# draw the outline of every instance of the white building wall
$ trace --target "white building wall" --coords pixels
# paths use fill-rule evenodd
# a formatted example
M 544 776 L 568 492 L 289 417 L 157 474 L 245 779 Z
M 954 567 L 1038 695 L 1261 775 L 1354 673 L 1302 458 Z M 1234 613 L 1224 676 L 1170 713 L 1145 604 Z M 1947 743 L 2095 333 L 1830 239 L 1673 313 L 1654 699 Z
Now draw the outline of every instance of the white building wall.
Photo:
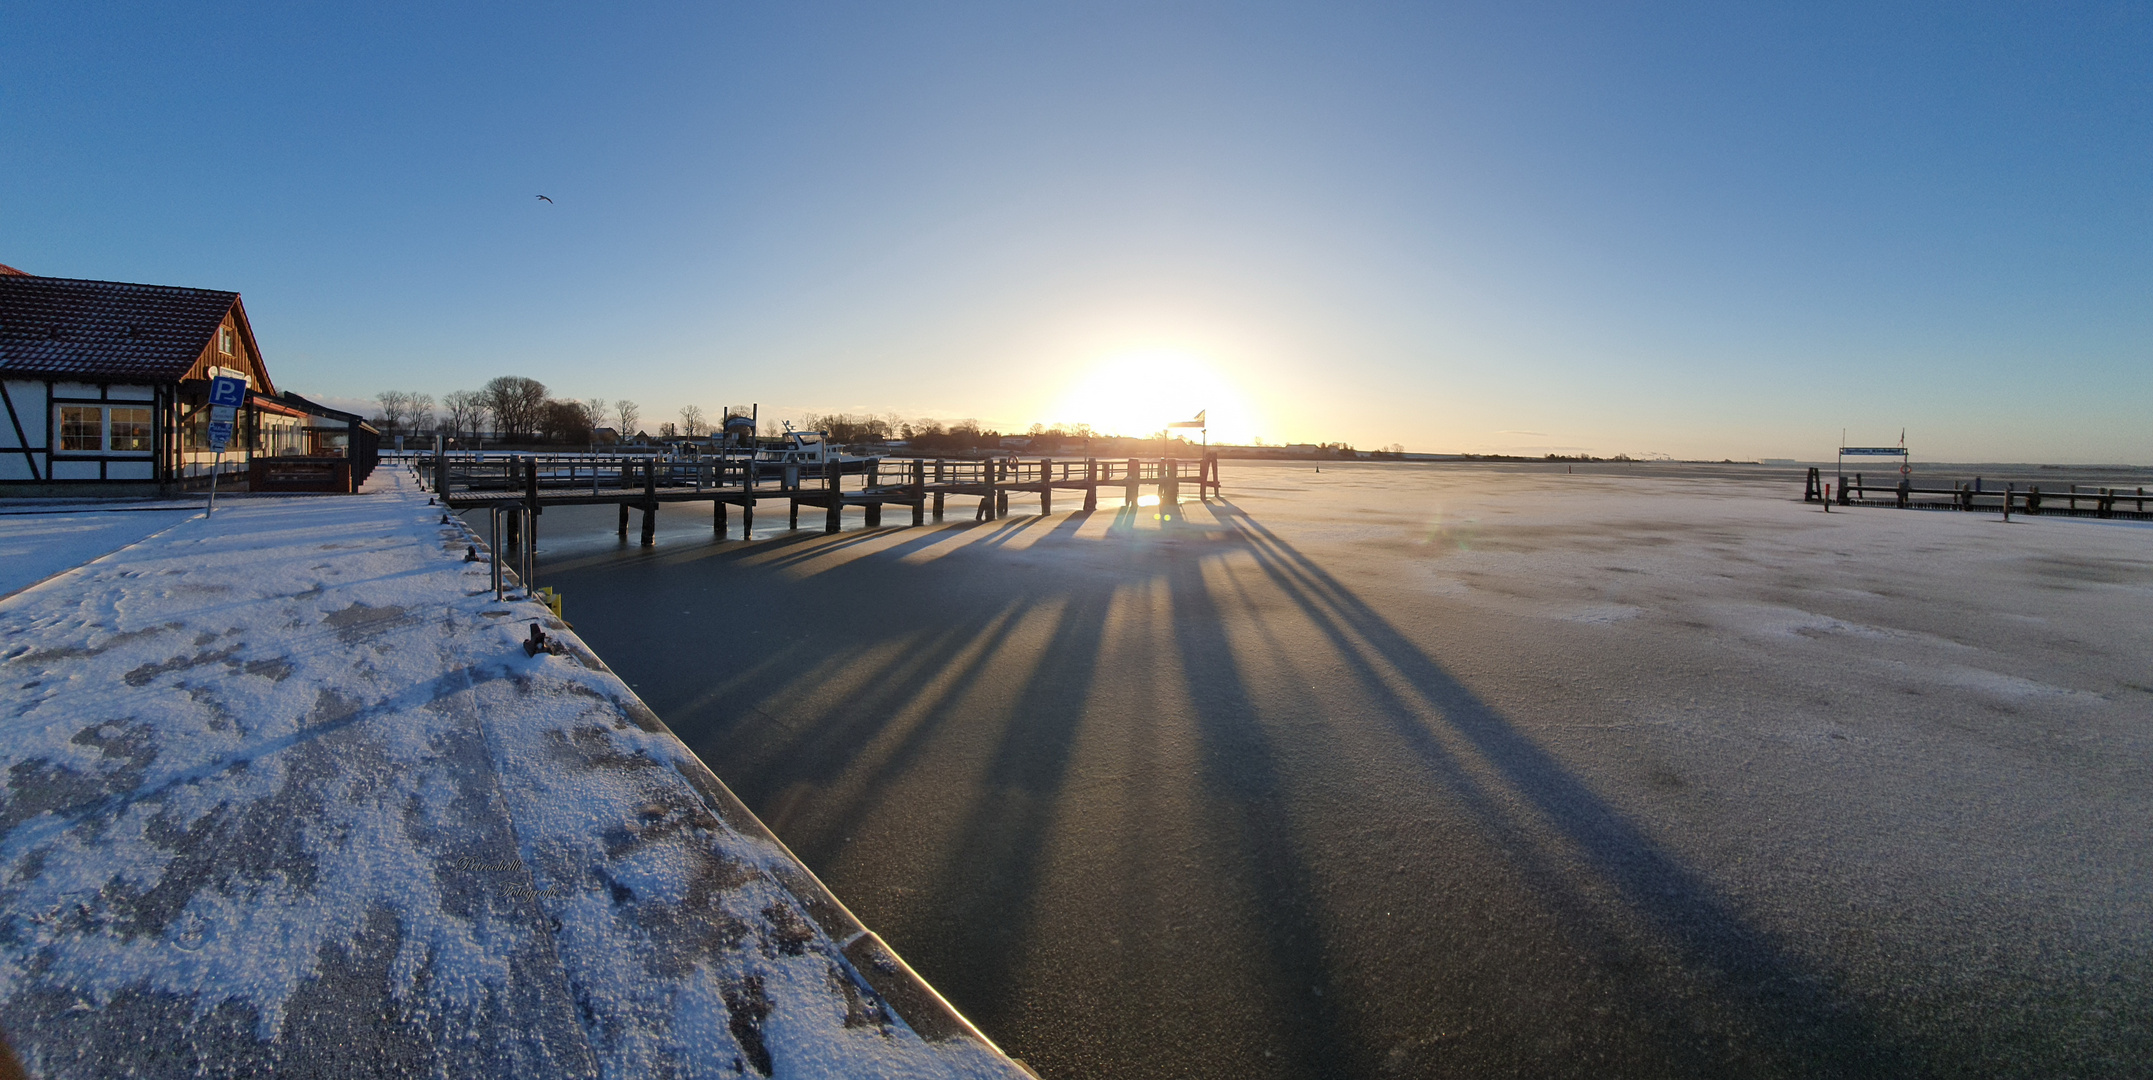
M 55 382 L 47 396 L 43 384 L 36 384 L 33 409 L 26 409 L 22 400 L 16 400 L 17 413 L 27 422 L 35 411 L 42 441 L 32 443 L 46 448 L 39 462 L 47 481 L 94 481 L 138 483 L 157 480 L 154 452 L 112 449 L 113 429 L 109 411 L 115 407 L 155 409 L 156 388 L 148 384 Z M 103 409 L 100 427 L 103 437 L 97 449 L 62 452 L 54 442 L 61 408 L 79 405 Z M 33 479 L 10 470 L 4 478 L 18 480 Z M 82 489 L 85 495 L 96 494 L 95 486 Z M 15 396 L 15 384 L 9 385 L 10 396 Z
M 40 381 L 8 380 L 3 384 L 14 409 L 14 422 L 9 422 L 4 410 L 0 410 L 0 480 L 30 480 L 43 478 L 45 459 L 42 449 L 46 443 L 48 413 L 44 383 Z M 38 449 L 34 471 L 31 462 L 22 453 L 7 452 L 26 445 Z M 16 429 L 18 422 L 22 430 L 19 442 Z

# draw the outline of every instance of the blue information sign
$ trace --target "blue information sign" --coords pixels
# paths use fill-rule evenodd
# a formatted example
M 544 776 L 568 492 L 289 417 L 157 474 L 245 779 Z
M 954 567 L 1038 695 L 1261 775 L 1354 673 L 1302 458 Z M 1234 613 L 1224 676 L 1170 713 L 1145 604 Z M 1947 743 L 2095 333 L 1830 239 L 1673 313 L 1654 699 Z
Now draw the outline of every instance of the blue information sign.
M 246 403 L 247 385 L 243 379 L 226 376 L 212 378 L 209 401 L 212 406 L 239 407 Z
M 229 443 L 231 438 L 233 425 L 229 422 L 213 421 L 208 425 L 207 434 L 211 449 L 221 453 Z

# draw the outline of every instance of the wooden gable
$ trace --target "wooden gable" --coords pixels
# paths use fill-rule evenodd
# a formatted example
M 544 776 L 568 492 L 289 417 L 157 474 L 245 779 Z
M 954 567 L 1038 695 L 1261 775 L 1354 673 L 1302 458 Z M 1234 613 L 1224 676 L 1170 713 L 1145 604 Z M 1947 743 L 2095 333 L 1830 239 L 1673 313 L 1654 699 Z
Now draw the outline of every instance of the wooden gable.
M 228 368 L 243 372 L 248 376 L 252 390 L 263 395 L 274 395 L 276 391 L 268 375 L 241 301 L 235 298 L 218 327 L 211 335 L 193 366 L 183 378 L 187 380 L 208 380 L 214 368 Z M 233 340 L 233 352 L 227 355 L 221 348 L 228 330 Z

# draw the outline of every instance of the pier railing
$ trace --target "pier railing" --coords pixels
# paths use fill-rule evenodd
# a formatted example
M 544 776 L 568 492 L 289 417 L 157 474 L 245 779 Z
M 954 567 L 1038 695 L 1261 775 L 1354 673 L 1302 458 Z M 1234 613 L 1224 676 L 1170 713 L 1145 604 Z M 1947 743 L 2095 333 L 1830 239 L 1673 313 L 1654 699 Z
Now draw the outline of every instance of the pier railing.
M 767 491 L 774 494 L 829 487 L 830 463 L 781 463 L 757 460 L 743 454 L 674 459 L 638 456 L 444 453 L 416 458 L 414 464 L 429 487 L 443 494 L 523 491 L 534 484 L 540 496 L 581 492 L 594 497 L 649 488 L 706 490 Z M 875 491 L 924 485 L 928 492 L 965 493 L 985 487 L 1018 489 L 1152 486 L 1176 481 L 1216 489 L 1217 458 L 1185 459 L 874 458 L 835 461 L 839 484 L 857 476 L 859 488 Z
M 1953 481 L 1950 486 L 1916 485 L 1910 478 L 1889 485 L 1868 485 L 1860 473 L 1844 478 L 1836 488 L 1822 484 L 1818 469 L 1812 469 L 1805 494 L 1806 501 L 1831 501 L 1842 506 L 1886 506 L 1914 509 L 1999 512 L 2005 514 L 2084 516 L 2103 518 L 2153 519 L 2147 505 L 2150 496 L 2144 487 L 2115 487 L 2069 483 L 2020 487 L 2010 482 L 1999 488 L 1976 481 Z

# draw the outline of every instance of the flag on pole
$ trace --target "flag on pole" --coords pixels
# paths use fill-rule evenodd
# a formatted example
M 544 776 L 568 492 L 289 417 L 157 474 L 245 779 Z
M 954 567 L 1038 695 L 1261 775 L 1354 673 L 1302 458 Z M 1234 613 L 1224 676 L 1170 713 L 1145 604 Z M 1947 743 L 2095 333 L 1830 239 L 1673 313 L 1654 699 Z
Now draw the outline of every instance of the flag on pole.
M 1198 413 L 1193 420 L 1173 422 L 1168 425 L 1169 428 L 1207 428 L 1206 416 L 1207 410 Z

